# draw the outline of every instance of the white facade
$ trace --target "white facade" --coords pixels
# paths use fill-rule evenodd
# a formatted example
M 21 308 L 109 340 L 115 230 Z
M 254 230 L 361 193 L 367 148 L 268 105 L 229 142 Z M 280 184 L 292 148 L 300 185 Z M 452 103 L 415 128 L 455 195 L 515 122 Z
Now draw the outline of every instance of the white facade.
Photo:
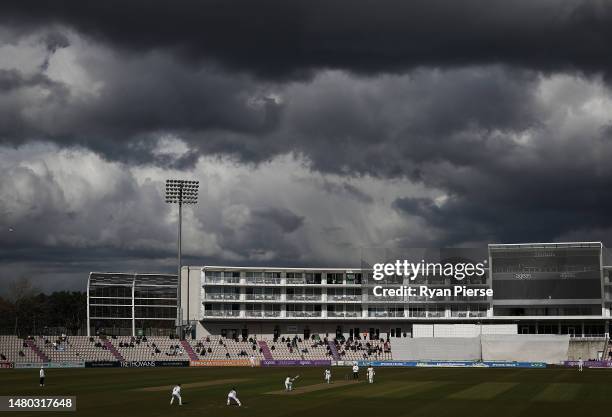
M 477 321 L 489 316 L 489 300 L 485 297 L 476 298 L 444 297 L 432 299 L 424 297 L 411 297 L 408 304 L 408 297 L 374 297 L 371 292 L 373 286 L 378 284 L 368 280 L 367 273 L 355 268 L 316 269 L 312 268 L 260 268 L 207 266 L 203 267 L 184 267 L 182 273 L 184 291 L 183 296 L 187 296 L 187 281 L 191 289 L 199 285 L 200 291 L 194 290 L 189 291 L 189 306 L 184 302 L 184 312 L 188 307 L 190 320 L 219 320 L 223 319 L 260 320 L 270 320 L 289 319 L 298 321 L 319 320 L 345 321 L 374 320 L 402 320 L 406 318 L 423 319 L 469 319 Z M 387 281 L 384 285 L 405 286 L 423 285 L 412 283 L 407 278 L 391 284 Z M 450 285 L 447 281 L 436 281 L 427 285 L 442 287 Z M 487 288 L 488 283 L 484 281 L 471 286 Z

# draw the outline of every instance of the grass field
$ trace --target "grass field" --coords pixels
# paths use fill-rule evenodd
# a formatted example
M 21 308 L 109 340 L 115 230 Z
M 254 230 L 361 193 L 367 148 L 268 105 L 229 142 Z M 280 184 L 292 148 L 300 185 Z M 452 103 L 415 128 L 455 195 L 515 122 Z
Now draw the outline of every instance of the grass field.
M 251 417 L 300 416 L 316 417 L 321 416 L 427 416 L 431 417 L 492 416 L 580 416 L 603 415 L 609 411 L 612 404 L 612 373 L 604 369 L 586 370 L 582 373 L 569 369 L 413 369 L 407 368 L 377 369 L 376 382 L 372 386 L 363 382 L 348 385 L 343 377 L 349 372 L 348 368 L 333 368 L 333 375 L 338 383 L 329 387 L 321 387 L 323 368 L 168 368 L 116 369 L 48 369 L 46 388 L 38 387 L 38 370 L 0 370 L 0 395 L 77 395 L 77 415 L 90 416 L 218 416 L 247 416 Z M 171 384 L 182 383 L 184 406 L 169 406 Z M 295 385 L 299 392 L 290 395 L 282 392 L 284 376 L 298 374 L 302 375 Z M 226 407 L 227 393 L 235 384 L 244 407 Z M 19 412 L 19 416 L 35 415 L 27 412 Z

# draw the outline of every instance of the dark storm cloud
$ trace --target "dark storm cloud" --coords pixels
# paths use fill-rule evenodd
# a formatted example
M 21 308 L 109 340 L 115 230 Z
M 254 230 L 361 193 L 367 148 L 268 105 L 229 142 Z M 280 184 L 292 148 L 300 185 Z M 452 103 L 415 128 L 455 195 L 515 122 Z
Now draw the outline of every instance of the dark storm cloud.
M 452 171 L 436 174 L 437 167 L 433 166 L 425 170 L 425 175 L 437 181 L 439 186 L 447 192 L 449 197 L 438 202 L 428 198 L 400 197 L 393 202 L 393 207 L 402 214 L 420 218 L 438 231 L 434 242 L 443 245 L 455 245 L 470 241 L 507 242 L 554 241 L 564 235 L 570 235 L 576 240 L 602 240 L 608 245 L 612 243 L 608 232 L 612 229 L 612 220 L 608 214 L 612 209 L 612 197 L 608 191 L 612 186 L 612 167 L 604 160 L 612 155 L 612 146 L 602 143 L 600 139 L 589 140 L 579 137 L 573 146 L 566 146 L 561 153 L 547 150 L 555 146 L 554 141 L 542 140 L 546 142 L 539 150 L 517 147 L 502 162 L 498 160 L 483 161 L 470 172 L 455 171 L 458 175 L 450 175 Z M 592 155 L 602 151 L 607 157 L 600 159 Z M 542 153 L 534 159 L 532 152 Z
M 45 34 L 43 38 L 44 44 L 46 45 L 48 52 L 54 52 L 59 49 L 68 47 L 71 44 L 67 36 L 61 32 L 56 30 L 57 31 L 51 31 Z
M 112 159 L 139 163 L 152 162 L 162 166 L 174 163 L 177 167 L 192 165 L 200 153 L 191 153 L 176 161 L 170 161 L 154 153 L 159 138 L 166 134 L 179 134 L 192 143 L 194 150 L 237 155 L 242 159 L 260 161 L 260 154 L 271 150 L 261 141 L 252 142 L 250 136 L 261 137 L 277 127 L 282 109 L 280 105 L 259 92 L 261 87 L 245 76 L 225 74 L 210 68 L 194 69 L 179 65 L 166 55 L 152 54 L 138 59 L 123 59 L 119 57 L 89 64 L 87 69 L 104 84 L 100 91 L 86 94 L 71 90 L 70 86 L 60 81 L 51 80 L 43 71 L 29 76 L 17 70 L 0 70 L 0 89 L 12 93 L 0 97 L 1 120 L 6 122 L 0 124 L 0 143 L 17 144 L 39 139 L 49 140 L 65 146 L 84 145 Z M 272 154 L 287 151 L 286 147 L 275 145 Z M 42 70 L 46 69 L 49 57 L 45 57 Z M 44 95 L 31 93 L 43 90 Z M 32 114 L 27 108 L 37 109 Z
M 369 195 L 361 190 L 357 187 L 349 183 L 345 182 L 339 183 L 327 180 L 325 180 L 320 182 L 319 186 L 324 190 L 329 193 L 333 195 L 338 195 L 358 201 L 364 204 L 369 204 L 373 202 L 373 198 Z
M 163 180 L 166 176 L 198 177 L 202 184 L 202 204 L 185 213 L 185 257 L 189 263 L 345 265 L 361 246 L 425 245 L 556 240 L 566 235 L 578 239 L 607 239 L 612 226 L 612 96 L 609 85 L 612 62 L 612 3 L 600 1 L 283 1 L 87 2 L 37 2 L 11 0 L 0 3 L 0 280 L 20 274 L 45 274 L 55 280 L 96 269 L 173 271 L 176 227 L 172 209 L 162 202 Z
M 291 90 L 292 101 L 286 110 L 287 125 L 292 129 L 289 137 L 297 138 L 294 147 L 302 151 L 312 162 L 313 169 L 341 174 L 367 174 L 383 177 L 410 177 L 422 182 L 422 165 L 443 160 L 458 165 L 472 165 L 488 159 L 492 152 L 503 153 L 516 146 L 511 140 L 489 140 L 492 132 L 517 133 L 540 126 L 542 113 L 536 100 L 539 77 L 534 72 L 510 70 L 502 67 L 487 68 L 466 68 L 452 71 L 418 70 L 401 77 L 387 77 L 377 80 L 357 79 L 337 74 L 322 77 L 302 88 Z
M 51 91 L 61 97 L 65 97 L 68 92 L 62 84 L 50 80 L 47 76 L 40 74 L 36 74 L 32 76 L 26 76 L 16 70 L 12 70 L 0 69 L 0 92 L 4 93 L 8 93 L 14 90 L 31 87 L 42 87 Z
M 463 1 L 425 0 L 410 1 L 394 0 L 373 1 L 363 0 L 234 1 L 230 3 L 218 0 L 165 2 L 157 1 L 105 2 L 9 0 L 0 4 L 0 23 L 33 26 L 55 23 L 65 24 L 117 47 L 136 52 L 167 49 L 192 62 L 213 59 L 227 67 L 251 72 L 270 78 L 308 74 L 311 70 L 323 68 L 349 69 L 359 72 L 400 71 L 423 65 L 441 66 L 475 64 L 505 63 L 544 70 L 575 69 L 590 71 L 610 71 L 612 60 L 608 51 L 612 33 L 612 4 L 602 0 L 578 1 L 546 0 L 542 1 L 468 0 Z
M 288 233 L 293 232 L 302 226 L 304 222 L 304 217 L 300 216 L 285 208 L 269 208 L 265 209 L 261 209 L 254 211 L 255 216 L 270 222 L 280 228 L 283 232 Z
M 59 49 L 69 47 L 70 43 L 66 35 L 58 31 L 51 31 L 46 33 L 43 39 L 43 41 L 47 48 L 48 54 L 41 65 L 41 70 L 46 70 L 49 64 L 49 60 L 53 53 Z

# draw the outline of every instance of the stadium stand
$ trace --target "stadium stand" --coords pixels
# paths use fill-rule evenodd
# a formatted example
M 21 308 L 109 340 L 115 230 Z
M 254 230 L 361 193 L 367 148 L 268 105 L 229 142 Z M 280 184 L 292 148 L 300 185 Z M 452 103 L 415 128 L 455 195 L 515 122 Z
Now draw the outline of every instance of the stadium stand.
M 340 358 L 336 344 L 334 341 L 328 340 L 329 352 L 333 359 L 335 360 L 339 360 Z
M 108 338 L 103 338 L 102 343 L 103 343 L 103 347 L 111 353 L 115 359 L 119 361 L 123 361 L 125 360 L 123 356 L 121 355 L 117 349 Z
M 382 340 L 352 340 L 348 340 L 334 341 L 340 360 L 392 360 L 391 349 L 391 344 Z M 329 356 L 333 356 L 331 352 Z
M 48 336 L 37 336 L 34 340 L 39 349 L 52 361 L 111 361 L 116 359 L 112 353 L 105 347 L 102 339 L 84 336 L 70 336 L 66 337 Z
M 39 356 L 28 345 L 25 340 L 13 335 L 0 335 L 0 360 L 12 362 L 31 362 L 33 363 L 42 362 Z
M 252 338 L 245 340 L 240 340 L 215 336 L 209 336 L 200 340 L 189 340 L 190 345 L 196 354 L 202 359 L 220 360 L 225 359 L 247 359 L 253 354 L 257 360 L 269 359 L 278 360 L 292 360 L 333 359 L 332 352 L 326 341 L 317 336 L 308 340 L 304 340 L 296 336 L 290 337 L 281 337 L 274 340 L 256 340 Z M 334 341 L 340 360 L 361 360 L 365 359 L 380 360 L 392 360 L 390 345 L 378 340 L 371 341 Z
M 198 360 L 199 358 L 195 351 L 193 349 L 190 343 L 186 340 L 181 340 L 181 345 L 189 357 L 190 360 Z
M 181 341 L 167 337 L 141 337 L 121 336 L 112 338 L 79 336 L 58 337 L 54 336 L 35 336 L 26 341 L 15 336 L 0 336 L 0 352 L 7 361 L 15 362 L 78 361 L 137 361 L 150 360 L 163 361 L 208 359 L 215 360 L 238 359 L 247 359 L 254 355 L 256 360 L 270 359 L 279 360 L 310 360 L 314 359 L 365 360 L 392 360 L 390 343 L 379 340 L 326 340 L 317 336 L 305 341 L 297 336 L 276 338 L 276 340 L 242 340 L 213 336 L 200 339 L 189 339 Z
M 299 338 L 292 339 L 290 338 L 280 338 L 275 341 L 267 342 L 270 347 L 273 359 L 278 360 L 288 360 L 292 359 L 296 360 L 315 359 L 332 359 L 328 354 L 327 345 L 320 341 L 305 342 Z
M 248 359 L 252 354 L 258 360 L 265 359 L 262 349 L 254 339 L 243 341 L 229 338 L 224 338 L 220 336 L 209 336 L 200 340 L 196 339 L 188 340 L 192 348 L 199 359 L 219 360 L 234 359 Z
M 221 336 L 208 336 L 201 339 L 180 340 L 164 336 L 133 337 L 129 336 L 98 337 L 76 336 L 36 336 L 23 339 L 13 335 L 0 337 L 0 361 L 28 363 L 94 361 L 182 361 L 203 359 L 212 360 L 224 360 L 249 359 L 252 355 L 257 360 L 315 360 L 319 359 L 353 361 L 358 360 L 416 360 L 531 361 L 558 363 L 579 358 L 611 360 L 612 345 L 605 338 L 594 338 L 590 340 L 570 340 L 569 336 L 549 335 L 524 335 L 484 334 L 477 337 L 442 337 L 392 338 L 390 342 L 382 340 L 342 339 L 328 339 L 316 334 L 305 340 L 296 335 L 282 336 L 271 340 L 241 339 L 226 338 Z
M 39 358 L 42 362 L 49 362 L 49 359 L 36 344 L 33 337 L 31 337 L 25 340 L 25 344 L 30 347 L 30 348 Z
M 182 346 L 178 339 L 170 339 L 169 337 L 153 336 L 141 337 L 123 336 L 116 339 L 112 339 L 111 343 L 123 358 L 127 361 L 136 361 L 149 360 L 162 361 L 189 360 L 189 356 Z
M 260 349 L 260 350 L 266 360 L 273 360 L 273 357 L 270 349 L 266 341 L 260 341 L 258 342 Z

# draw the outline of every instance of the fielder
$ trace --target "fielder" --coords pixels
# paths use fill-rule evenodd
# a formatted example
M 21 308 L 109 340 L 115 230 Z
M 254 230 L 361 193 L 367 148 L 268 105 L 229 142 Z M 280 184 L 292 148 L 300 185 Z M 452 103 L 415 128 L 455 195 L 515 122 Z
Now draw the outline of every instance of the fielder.
M 368 381 L 371 385 L 374 381 L 375 372 L 374 368 L 370 365 L 367 369 L 367 375 Z
M 583 370 L 583 361 L 581 357 L 579 357 L 578 364 L 578 368 L 579 372 L 582 372 Z
M 285 391 L 292 391 L 293 389 L 293 382 L 299 378 L 299 375 L 298 375 L 294 377 L 293 378 L 289 376 L 285 379 Z
M 239 399 L 237 397 L 237 393 L 235 387 L 232 387 L 232 390 L 228 393 L 227 400 L 227 405 L 230 406 L 232 400 L 240 407 L 241 407 L 241 403 Z
M 360 379 L 359 378 L 359 366 L 355 363 L 352 368 L 353 375 L 353 379 L 356 380 Z
M 177 384 L 179 385 L 174 386 L 172 391 L 171 402 L 170 400 L 170 405 L 172 405 L 175 398 L 177 398 L 179 406 L 182 406 L 181 389 L 181 384 Z
M 251 355 L 250 358 L 249 357 L 251 367 L 255 367 L 256 364 L 256 360 L 254 355 Z
M 327 384 L 331 384 L 331 371 L 328 369 L 327 368 L 324 372 L 324 377 L 325 381 Z
M 40 387 L 44 387 L 45 385 L 45 372 L 43 368 L 44 367 L 41 367 L 39 373 L 39 379 Z

